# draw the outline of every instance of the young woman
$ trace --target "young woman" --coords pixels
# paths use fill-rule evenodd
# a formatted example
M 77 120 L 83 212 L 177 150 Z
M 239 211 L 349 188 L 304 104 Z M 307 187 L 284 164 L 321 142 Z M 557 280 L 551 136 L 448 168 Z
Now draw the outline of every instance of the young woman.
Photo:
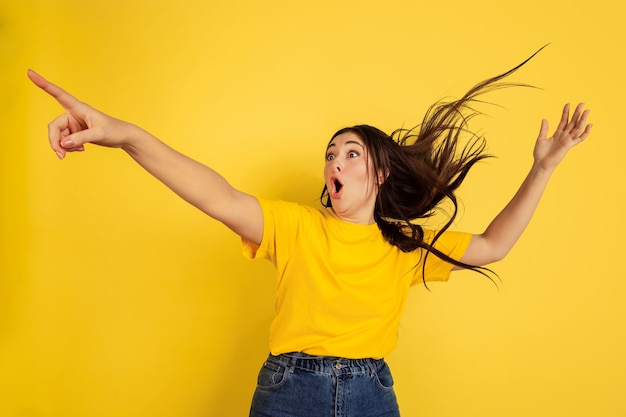
M 480 83 L 459 100 L 432 106 L 419 129 L 400 129 L 389 135 L 366 124 L 337 131 L 327 146 L 321 210 L 296 204 L 260 199 L 236 189 L 214 170 L 181 154 L 137 126 L 105 115 L 30 70 L 27 74 L 32 81 L 59 102 L 66 112 L 49 124 L 49 144 L 61 160 L 70 152 L 82 151 L 87 143 L 122 149 L 179 196 L 240 235 L 248 258 L 264 258 L 273 262 L 278 274 L 275 317 L 270 328 L 270 353 L 259 374 L 250 415 L 278 417 L 341 416 L 375 417 L 399 415 L 391 374 L 383 358 L 395 347 L 398 325 L 409 288 L 419 282 L 447 279 L 452 269 L 468 268 L 485 273 L 483 266 L 504 258 L 527 226 L 554 169 L 571 148 L 589 136 L 588 113 L 580 103 L 570 117 L 570 106 L 566 104 L 554 134 L 548 138 L 548 122 L 543 119 L 534 150 L 534 162 L 518 192 L 481 235 L 447 231 L 456 214 L 438 231 L 425 230 L 417 223 L 430 215 L 447 198 L 456 209 L 455 191 L 473 165 L 485 157 L 483 139 L 474 135 L 461 147 L 467 120 L 475 114 L 469 105 L 481 93 L 507 85 L 498 82 L 519 67 Z

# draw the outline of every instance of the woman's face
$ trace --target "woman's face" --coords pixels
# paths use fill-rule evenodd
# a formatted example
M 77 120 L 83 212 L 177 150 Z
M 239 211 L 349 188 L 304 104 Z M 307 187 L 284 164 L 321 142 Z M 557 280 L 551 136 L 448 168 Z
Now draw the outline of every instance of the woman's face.
M 343 220 L 363 224 L 371 224 L 375 222 L 373 216 L 378 187 L 373 170 L 373 166 L 366 147 L 362 139 L 355 132 L 345 132 L 335 137 L 330 143 L 327 149 L 324 173 L 325 181 L 332 204 L 332 208 L 336 215 Z

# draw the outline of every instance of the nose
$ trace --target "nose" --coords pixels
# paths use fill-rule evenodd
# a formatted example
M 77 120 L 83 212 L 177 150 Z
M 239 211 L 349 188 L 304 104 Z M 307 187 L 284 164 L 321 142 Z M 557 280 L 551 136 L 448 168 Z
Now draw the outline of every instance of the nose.
M 341 164 L 338 157 L 333 160 L 333 169 L 337 172 L 341 172 L 342 168 Z

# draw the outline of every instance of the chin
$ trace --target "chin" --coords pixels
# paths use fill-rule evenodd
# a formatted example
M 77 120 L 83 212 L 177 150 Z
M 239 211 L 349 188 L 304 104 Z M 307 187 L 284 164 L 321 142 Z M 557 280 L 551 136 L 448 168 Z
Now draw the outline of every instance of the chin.
M 332 207 L 331 207 L 334 212 L 340 214 L 342 214 L 346 212 L 347 210 L 347 208 L 342 205 L 340 200 L 331 200 Z

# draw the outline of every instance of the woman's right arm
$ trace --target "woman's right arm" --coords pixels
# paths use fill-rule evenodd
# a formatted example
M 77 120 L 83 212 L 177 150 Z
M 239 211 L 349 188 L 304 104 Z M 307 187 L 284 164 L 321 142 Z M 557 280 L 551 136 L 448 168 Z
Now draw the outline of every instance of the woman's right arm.
M 50 95 L 64 108 L 65 113 L 50 123 L 48 128 L 50 145 L 60 159 L 64 158 L 67 152 L 82 151 L 87 142 L 107 147 L 122 148 L 140 165 L 182 198 L 208 215 L 220 221 L 240 236 L 259 245 L 263 235 L 263 217 L 260 205 L 257 199 L 232 187 L 220 174 L 208 167 L 176 151 L 146 131 L 134 125 L 111 117 L 80 101 L 59 87 L 47 81 L 30 69 L 28 75 L 31 81 Z

